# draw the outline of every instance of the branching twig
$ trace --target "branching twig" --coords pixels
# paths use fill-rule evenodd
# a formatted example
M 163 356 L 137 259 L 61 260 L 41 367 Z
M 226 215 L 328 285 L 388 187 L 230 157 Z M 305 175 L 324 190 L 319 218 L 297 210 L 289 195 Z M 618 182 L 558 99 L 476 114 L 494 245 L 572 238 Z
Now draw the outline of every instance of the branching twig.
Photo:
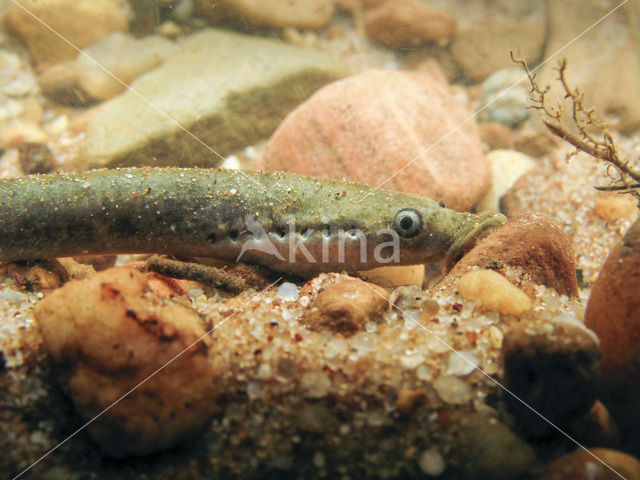
M 530 99 L 532 104 L 529 108 L 535 109 L 541 112 L 542 121 L 551 133 L 574 146 L 575 150 L 567 156 L 573 156 L 581 151 L 607 163 L 607 173 L 613 184 L 597 188 L 602 190 L 619 191 L 619 193 L 630 193 L 640 198 L 640 171 L 630 165 L 628 160 L 622 160 L 618 153 L 612 136 L 605 124 L 596 118 L 595 111 L 586 107 L 584 103 L 584 94 L 578 88 L 572 89 L 568 83 L 565 75 L 567 64 L 566 59 L 561 60 L 557 69 L 558 73 L 558 79 L 564 89 L 565 95 L 571 102 L 571 120 L 577 132 L 575 133 L 562 123 L 563 115 L 563 108 L 559 105 L 550 105 L 545 96 L 550 90 L 549 85 L 543 89 L 536 83 L 536 74 L 531 72 L 524 60 L 516 58 L 511 51 L 511 58 L 513 62 L 521 65 L 526 73 L 530 84 Z M 615 170 L 616 176 L 611 171 L 611 166 Z

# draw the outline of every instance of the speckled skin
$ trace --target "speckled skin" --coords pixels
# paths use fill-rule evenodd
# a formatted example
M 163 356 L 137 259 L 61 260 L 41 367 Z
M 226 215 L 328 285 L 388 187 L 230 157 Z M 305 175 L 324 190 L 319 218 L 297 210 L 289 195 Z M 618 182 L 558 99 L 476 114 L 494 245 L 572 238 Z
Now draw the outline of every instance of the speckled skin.
M 259 223 L 278 253 L 249 249 L 242 254 L 241 261 L 258 263 L 275 270 L 299 274 L 374 268 L 391 259 L 389 264 L 416 264 L 454 260 L 484 229 L 504 223 L 503 215 L 478 216 L 448 210 L 429 198 L 372 188 L 362 185 L 283 173 L 242 172 L 216 169 L 134 168 L 110 170 L 98 170 L 77 174 L 42 175 L 0 181 L 0 261 L 11 261 L 99 253 L 162 253 L 180 256 L 203 256 L 236 261 L 246 243 L 257 239 L 247 228 L 247 215 Z M 398 256 L 392 259 L 391 233 L 376 234 L 383 230 L 394 230 L 394 218 L 399 210 L 413 208 L 422 215 L 422 229 L 412 238 L 398 237 Z M 362 232 L 360 238 L 349 235 L 348 230 L 355 228 Z M 388 247 L 380 249 L 376 260 L 375 248 L 385 241 Z M 293 218 L 295 228 L 288 225 Z

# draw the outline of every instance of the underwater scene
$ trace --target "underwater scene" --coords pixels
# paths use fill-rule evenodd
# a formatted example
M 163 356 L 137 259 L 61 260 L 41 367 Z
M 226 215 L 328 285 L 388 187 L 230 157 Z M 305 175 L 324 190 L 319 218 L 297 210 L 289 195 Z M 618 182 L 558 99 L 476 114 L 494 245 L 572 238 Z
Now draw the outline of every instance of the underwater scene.
M 267 479 L 640 480 L 640 0 L 0 0 L 0 479 L 142 480 Z

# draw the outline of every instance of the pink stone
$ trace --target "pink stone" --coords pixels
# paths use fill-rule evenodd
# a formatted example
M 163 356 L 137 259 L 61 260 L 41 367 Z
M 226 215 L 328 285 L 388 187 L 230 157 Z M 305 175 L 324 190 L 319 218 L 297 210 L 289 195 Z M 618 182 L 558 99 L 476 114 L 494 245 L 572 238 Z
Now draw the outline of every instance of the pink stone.
M 482 152 L 482 144 L 476 125 L 463 105 L 452 96 L 446 85 L 414 73 L 394 71 L 369 71 L 327 85 L 288 115 L 269 140 L 262 162 L 262 168 L 269 170 L 283 170 L 296 173 L 356 181 L 383 188 L 404 191 L 428 196 L 438 201 L 442 200 L 450 208 L 462 211 L 472 208 L 488 188 L 489 168 Z

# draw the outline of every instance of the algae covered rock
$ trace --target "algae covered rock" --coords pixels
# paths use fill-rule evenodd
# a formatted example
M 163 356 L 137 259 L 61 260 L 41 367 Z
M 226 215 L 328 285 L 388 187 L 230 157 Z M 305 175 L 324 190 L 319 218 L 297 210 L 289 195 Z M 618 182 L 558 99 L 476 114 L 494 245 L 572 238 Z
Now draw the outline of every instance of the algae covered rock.
M 136 79 L 129 90 L 111 102 L 88 123 L 84 151 L 88 167 L 105 167 L 142 165 L 217 166 L 222 155 L 269 136 L 286 114 L 322 85 L 346 74 L 344 67 L 324 53 L 282 44 L 278 42 L 206 28 L 189 37 L 179 45 L 180 51 L 166 60 L 162 66 Z

